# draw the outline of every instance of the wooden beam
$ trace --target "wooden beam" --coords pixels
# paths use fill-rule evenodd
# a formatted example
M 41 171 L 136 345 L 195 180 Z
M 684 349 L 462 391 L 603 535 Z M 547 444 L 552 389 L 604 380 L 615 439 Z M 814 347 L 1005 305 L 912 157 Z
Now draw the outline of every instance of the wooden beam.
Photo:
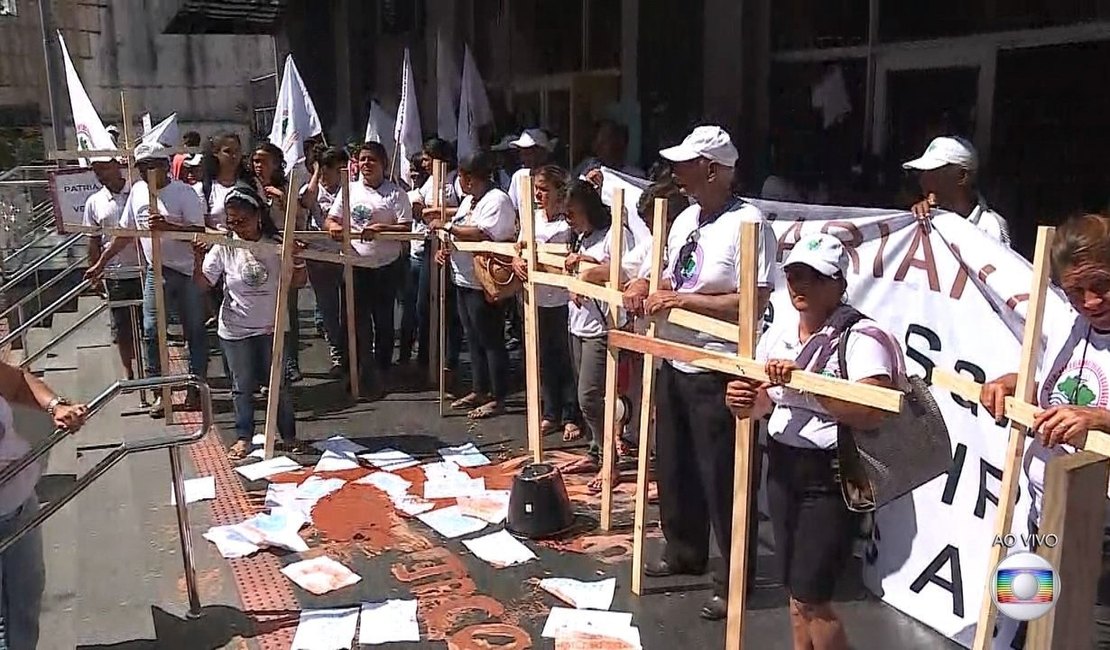
M 755 495 L 751 494 L 754 455 L 759 453 L 755 439 L 752 418 L 746 417 L 736 419 L 735 432 L 733 507 L 731 529 L 731 547 L 729 551 L 728 608 L 726 632 L 726 649 L 739 650 L 743 647 L 743 627 L 747 596 L 745 587 L 748 572 L 754 568 L 748 566 L 748 541 L 752 500 Z M 746 221 L 741 224 L 740 245 L 740 270 L 738 324 L 738 356 L 748 358 L 754 357 L 758 303 L 756 283 L 758 260 L 757 261 L 760 223 Z
M 418 241 L 426 239 L 425 235 L 421 233 L 405 232 L 386 232 L 375 235 L 375 240 L 386 241 L 399 241 L 403 242 Z M 325 231 L 303 230 L 293 232 L 294 239 L 301 240 L 331 240 L 331 235 Z
M 284 380 L 284 344 L 286 332 L 289 327 L 287 309 L 294 268 L 295 239 L 291 236 L 295 230 L 299 191 L 295 167 L 289 178 L 281 253 L 281 262 L 277 290 L 277 297 L 272 344 L 271 366 L 269 370 L 268 384 L 269 388 L 264 423 L 264 458 L 269 459 L 273 457 L 277 434 L 277 418 L 280 397 Z
M 587 282 L 576 277 L 545 272 L 529 273 L 530 281 L 541 285 L 560 287 L 567 289 L 573 293 L 592 298 L 605 302 L 616 302 L 620 304 L 623 300 L 621 292 L 608 287 Z
M 604 423 L 601 476 L 602 481 L 600 526 L 605 532 L 612 529 L 613 474 L 616 469 L 616 441 L 619 435 L 616 413 L 619 399 L 618 388 L 619 347 L 607 346 L 605 386 Z M 610 290 L 616 294 L 614 298 L 608 301 L 608 311 L 609 331 L 616 331 L 621 325 L 620 318 L 623 299 L 620 290 L 622 269 L 621 264 L 624 240 L 623 214 L 624 206 L 624 190 L 617 189 L 612 198 L 612 219 L 610 227 L 609 280 Z
M 438 305 L 442 289 L 438 281 L 438 277 L 431 274 L 438 269 L 435 260 L 439 245 L 439 239 L 430 232 L 425 244 L 425 264 L 427 268 L 429 297 L 428 307 L 428 350 L 419 351 L 427 355 L 429 360 L 428 377 L 430 382 L 438 382 L 443 362 L 439 350 L 441 337 L 445 334 L 441 330 L 444 324 Z M 439 208 L 445 204 L 445 193 L 446 163 L 442 161 L 433 160 L 432 181 L 435 190 L 432 200 L 432 207 Z
M 346 308 L 348 365 L 349 369 L 351 393 L 356 402 L 360 396 L 359 357 L 357 343 L 357 334 L 353 266 L 347 263 L 344 267 L 344 285 Z M 343 255 L 348 259 L 354 259 L 355 255 L 351 242 L 351 218 L 350 213 L 351 203 L 349 174 L 345 172 L 342 176 L 343 182 Z
M 435 264 L 436 276 L 439 287 L 439 299 L 437 308 L 442 330 L 439 340 L 438 353 L 439 360 L 438 377 L 438 401 L 440 417 L 445 417 L 447 412 L 446 395 L 446 369 L 448 330 L 450 316 L 447 312 L 446 301 L 448 289 L 447 278 L 449 260 L 441 265 Z M 436 238 L 437 249 L 449 246 L 442 232 Z
M 650 461 L 654 428 L 654 414 L 655 393 L 654 389 L 655 371 L 654 356 L 646 353 L 643 357 L 643 368 L 641 384 L 636 498 L 634 516 L 632 572 L 632 593 L 643 596 L 643 583 L 645 559 L 645 547 Z M 659 289 L 664 261 L 666 241 L 666 218 L 668 210 L 666 199 L 656 199 L 654 205 L 652 264 L 649 279 L 649 295 Z M 655 337 L 657 325 L 655 321 L 648 320 L 645 337 L 651 339 Z
M 1031 649 L 1050 648 L 1054 650 L 1086 650 L 1095 646 L 1092 634 L 1095 626 L 1093 605 L 1096 601 L 1099 581 L 1102 571 L 1102 545 L 1105 510 L 1104 494 L 1110 474 L 1110 462 L 1105 456 L 1085 451 L 1054 457 L 1047 462 L 1043 505 L 1039 533 L 1057 535 L 1057 544 L 1051 547 L 1043 544 L 1036 552 L 1058 570 L 1061 584 L 1068 587 L 1057 593 L 1055 607 L 1046 615 L 1029 623 L 1025 647 Z
M 524 285 L 524 332 L 527 434 L 533 463 L 541 463 L 543 458 L 543 443 L 541 427 L 542 413 L 540 395 L 540 363 L 539 354 L 538 307 L 536 301 L 536 283 L 527 281 Z M 532 179 L 531 175 L 524 175 L 520 196 L 527 197 L 522 201 L 520 221 L 523 246 L 522 254 L 529 269 L 536 268 L 537 252 L 536 245 Z M 546 332 L 546 336 L 552 336 L 552 332 Z
M 164 287 L 164 278 L 161 231 L 150 230 L 147 235 L 151 237 L 152 246 L 151 263 L 154 276 L 154 286 L 158 350 L 162 377 L 169 376 L 169 355 L 167 339 L 167 308 Z M 157 172 L 152 170 L 147 176 L 147 181 L 149 208 L 149 219 L 158 215 L 158 189 L 154 181 Z M 166 424 L 173 424 L 172 390 L 167 386 L 162 389 L 162 402 Z M 202 353 L 189 349 L 189 355 Z M 187 315 L 179 314 L 183 318 Z
M 1045 294 L 1049 281 L 1049 257 L 1054 231 L 1052 227 L 1039 227 L 1033 266 L 1033 284 L 1027 309 L 1015 397 L 1030 404 L 1035 400 L 1035 375 L 1038 362 L 1043 354 L 1040 343 L 1041 328 L 1043 319 Z M 1015 423 L 1011 427 L 1006 455 L 1003 461 L 1003 473 L 999 492 L 994 531 L 995 535 L 1009 534 L 1012 524 L 1019 479 L 1022 469 L 1025 435 L 1023 427 Z M 1004 556 L 1006 549 L 1000 545 L 993 545 L 990 550 L 987 565 L 989 573 L 984 583 L 985 591 L 981 600 L 981 607 L 973 646 L 974 650 L 990 650 L 997 613 L 989 588 L 990 576 Z
M 762 364 L 750 358 L 742 358 L 724 353 L 658 339 L 650 339 L 644 336 L 622 331 L 610 331 L 609 343 L 624 349 L 682 362 L 698 367 L 739 377 L 746 377 L 765 382 L 769 379 Z M 900 413 L 903 397 L 902 391 L 848 381 L 807 371 L 794 370 L 786 386 L 793 389 L 858 404 L 862 404 L 893 413 Z

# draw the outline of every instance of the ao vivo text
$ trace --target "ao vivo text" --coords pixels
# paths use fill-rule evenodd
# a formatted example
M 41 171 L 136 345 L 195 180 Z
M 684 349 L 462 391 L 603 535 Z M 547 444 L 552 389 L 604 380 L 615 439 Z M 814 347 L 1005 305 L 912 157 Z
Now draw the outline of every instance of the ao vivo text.
M 1023 534 L 1015 535 L 1011 534 L 1003 535 L 995 535 L 992 546 L 1001 546 L 1007 549 L 1011 549 L 1017 546 L 1024 548 L 1037 548 L 1041 547 L 1052 548 L 1058 545 L 1059 541 L 1058 535 L 1054 533 L 1035 533 L 1031 534 Z

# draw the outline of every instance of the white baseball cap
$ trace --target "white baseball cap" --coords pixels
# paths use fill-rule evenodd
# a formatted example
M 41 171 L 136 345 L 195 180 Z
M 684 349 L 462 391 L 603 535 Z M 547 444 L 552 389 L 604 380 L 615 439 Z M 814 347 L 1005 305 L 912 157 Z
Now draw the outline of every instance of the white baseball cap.
M 550 151 L 554 149 L 554 142 L 548 136 L 544 130 L 537 128 L 532 129 L 525 129 L 519 138 L 509 143 L 513 147 L 520 149 L 529 148 L 538 146 Z
M 947 165 L 956 165 L 970 171 L 976 170 L 978 166 L 978 157 L 974 146 L 964 138 L 952 136 L 942 136 L 932 140 L 922 155 L 918 158 L 904 163 L 902 168 L 908 170 L 927 171 L 934 170 Z
M 679 144 L 659 151 L 663 158 L 673 162 L 684 162 L 704 158 L 728 167 L 734 167 L 739 157 L 737 150 L 733 144 L 729 135 L 725 130 L 718 126 L 698 126 Z
M 135 161 L 136 163 L 148 160 L 163 159 L 169 159 L 169 148 L 158 142 L 144 142 L 135 147 Z
M 848 254 L 841 239 L 832 235 L 819 233 L 801 237 L 786 258 L 783 265 L 784 269 L 793 264 L 803 264 L 828 277 L 845 277 L 849 261 Z

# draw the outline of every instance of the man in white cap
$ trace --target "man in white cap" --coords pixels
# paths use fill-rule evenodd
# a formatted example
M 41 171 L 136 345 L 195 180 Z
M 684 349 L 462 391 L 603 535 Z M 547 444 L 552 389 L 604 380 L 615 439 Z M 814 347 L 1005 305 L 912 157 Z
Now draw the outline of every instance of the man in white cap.
M 723 401 L 729 376 L 675 361 L 665 361 L 658 373 L 656 415 L 659 503 L 666 548 L 660 560 L 646 564 L 645 573 L 651 577 L 704 573 L 708 565 L 711 525 L 724 556 L 724 570 L 714 576 L 714 597 L 703 606 L 700 616 L 717 621 L 727 616 L 728 551 L 732 532 L 735 420 Z M 731 189 L 738 153 L 728 133 L 718 126 L 699 126 L 678 145 L 660 151 L 660 155 L 671 162 L 675 182 L 695 201 L 676 218 L 668 234 L 661 290 L 646 297 L 643 310 L 650 316 L 676 307 L 724 320 L 736 321 L 739 308 L 739 281 L 742 273 L 756 273 L 759 296 L 757 309 L 762 313 L 775 282 L 775 237 L 759 209 L 736 196 Z M 660 322 L 659 337 L 708 350 L 735 352 L 735 344 L 700 332 Z M 740 223 L 753 222 L 760 225 L 759 251 L 753 268 L 740 268 Z M 750 544 L 749 562 L 754 560 L 755 544 Z
M 919 183 L 926 198 L 910 208 L 919 219 L 926 219 L 934 207 L 958 214 L 980 229 L 999 241 L 1008 245 L 1010 241 L 1008 226 L 1004 218 L 989 207 L 977 188 L 978 157 L 974 146 L 962 137 L 942 136 L 934 139 L 919 158 L 903 163 L 903 169 L 917 172 Z
M 170 149 L 157 142 L 144 142 L 135 148 L 135 162 L 143 180 L 136 181 L 119 220 L 120 228 L 167 231 L 204 232 L 204 210 L 193 189 L 181 182 L 170 178 Z M 163 285 L 168 312 L 179 314 L 188 348 L 190 372 L 202 378 L 207 376 L 208 347 L 204 321 L 206 312 L 204 292 L 193 282 L 194 250 L 190 242 L 165 239 L 162 245 Z M 143 317 L 146 376 L 157 376 L 161 374 L 154 289 L 154 272 L 148 269 L 144 291 Z M 116 237 L 97 262 L 86 271 L 86 277 L 99 278 L 111 260 L 135 241 L 133 237 Z M 157 216 L 150 213 L 150 191 L 146 179 L 152 179 L 158 189 Z M 151 237 L 141 237 L 140 242 L 148 265 L 153 261 Z M 192 408 L 199 406 L 199 393 L 190 389 L 185 405 Z M 162 417 L 163 411 L 160 397 L 150 408 L 151 417 Z
M 524 130 L 519 138 L 510 143 L 511 147 L 517 150 L 522 166 L 512 176 L 507 193 L 519 214 L 524 199 L 533 200 L 533 197 L 522 197 L 522 187 L 525 178 L 529 176 L 531 169 L 540 167 L 548 162 L 555 145 L 545 130 L 538 128 Z

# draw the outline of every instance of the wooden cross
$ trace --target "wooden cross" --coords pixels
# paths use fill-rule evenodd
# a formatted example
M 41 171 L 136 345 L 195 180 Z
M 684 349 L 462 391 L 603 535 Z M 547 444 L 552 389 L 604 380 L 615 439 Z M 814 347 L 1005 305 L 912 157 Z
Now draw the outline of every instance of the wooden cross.
M 353 266 L 349 264 L 344 264 L 344 285 L 346 309 L 347 343 L 348 364 L 350 376 L 350 382 L 352 397 L 357 401 L 360 395 L 359 361 L 358 356 L 355 300 Z M 351 242 L 351 205 L 350 182 L 349 174 L 345 173 L 342 176 L 343 189 L 343 255 L 348 259 L 354 259 L 355 255 Z
M 616 468 L 616 442 L 620 434 L 616 416 L 617 403 L 620 398 L 618 391 L 619 349 L 609 344 L 607 349 L 605 384 L 604 422 L 601 476 L 602 481 L 601 502 L 601 529 L 607 531 L 612 529 L 613 474 Z M 624 192 L 618 188 L 612 199 L 612 218 L 610 227 L 609 288 L 620 294 L 624 232 Z M 608 301 L 609 331 L 615 331 L 621 327 L 620 318 L 624 295 L 620 299 Z
M 538 309 L 536 298 L 537 285 L 532 281 L 524 284 L 524 347 L 525 355 L 527 434 L 533 462 L 540 463 L 543 458 L 543 446 L 541 426 L 542 413 L 541 409 L 539 372 L 540 364 L 538 349 L 539 344 Z M 535 269 L 537 265 L 534 206 L 532 201 L 533 191 L 531 175 L 525 175 L 521 189 L 521 196 L 526 197 L 521 206 L 521 231 L 524 245 L 522 252 L 528 269 Z
M 439 249 L 439 237 L 430 237 L 426 242 L 424 264 L 429 275 L 428 288 L 429 292 L 428 313 L 429 322 L 427 344 L 430 350 L 421 350 L 422 354 L 427 354 L 429 361 L 428 376 L 430 381 L 437 382 L 442 372 L 443 355 L 439 354 L 440 342 L 445 336 L 445 332 L 441 332 L 441 328 L 446 326 L 445 314 L 440 313 L 439 304 L 443 288 L 438 281 L 438 274 L 434 278 L 431 273 L 438 270 L 435 259 Z M 435 160 L 432 168 L 433 202 L 432 208 L 441 208 L 446 204 L 445 195 L 446 162 Z M 441 386 L 443 382 L 438 382 L 437 386 Z M 432 350 L 438 351 L 433 355 Z M 440 400 L 442 410 L 442 396 Z M 421 268 L 421 273 L 426 271 Z

